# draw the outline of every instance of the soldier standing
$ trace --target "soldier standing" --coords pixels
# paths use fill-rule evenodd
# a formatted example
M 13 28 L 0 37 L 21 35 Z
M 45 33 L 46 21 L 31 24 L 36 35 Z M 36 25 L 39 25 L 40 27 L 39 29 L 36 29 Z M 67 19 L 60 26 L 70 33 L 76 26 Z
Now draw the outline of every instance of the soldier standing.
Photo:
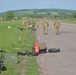
M 25 26 L 26 22 L 25 20 L 22 20 L 22 24 L 21 27 L 18 28 L 24 28 L 25 30 Z
M 36 24 L 37 27 L 39 27 L 40 21 L 40 19 L 37 19 Z
M 25 20 L 22 20 L 22 26 L 25 25 Z
M 54 25 L 56 30 L 56 36 L 59 32 L 59 26 L 61 26 L 59 18 L 56 18 L 55 23 L 54 21 Z
M 30 22 L 29 17 L 26 21 L 26 29 L 28 29 L 30 25 Z
M 48 30 L 49 23 L 47 19 L 48 18 L 44 18 L 43 22 L 44 34 L 46 34 Z

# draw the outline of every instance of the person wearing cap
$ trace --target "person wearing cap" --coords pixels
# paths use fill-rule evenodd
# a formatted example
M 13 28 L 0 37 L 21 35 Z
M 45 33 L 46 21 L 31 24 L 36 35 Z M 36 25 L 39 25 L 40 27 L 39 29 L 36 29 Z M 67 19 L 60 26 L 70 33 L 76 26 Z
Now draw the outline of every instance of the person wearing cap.
M 56 32 L 56 36 L 59 32 L 59 27 L 61 26 L 59 18 L 56 18 L 55 22 L 54 23 L 55 28 Z
M 44 34 L 46 34 L 48 30 L 49 23 L 47 19 L 48 18 L 44 18 L 43 22 Z

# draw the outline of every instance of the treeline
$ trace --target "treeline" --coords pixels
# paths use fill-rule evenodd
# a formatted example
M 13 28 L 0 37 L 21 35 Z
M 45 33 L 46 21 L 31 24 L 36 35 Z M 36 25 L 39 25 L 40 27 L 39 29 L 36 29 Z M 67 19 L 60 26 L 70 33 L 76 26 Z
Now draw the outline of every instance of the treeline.
M 22 10 L 8 11 L 0 14 L 0 18 L 1 17 L 5 20 L 18 19 L 21 19 L 22 17 L 35 18 L 42 18 L 46 17 L 49 18 L 53 18 L 51 19 L 58 17 L 62 19 L 73 18 L 76 20 L 76 11 L 74 10 L 60 9 L 22 9 Z M 17 17 L 18 17 L 19 18 L 17 18 Z
M 12 11 L 14 12 L 24 12 L 29 11 L 41 13 L 39 12 L 47 12 L 45 13 L 50 12 L 54 12 L 67 13 L 75 13 L 76 11 L 76 10 L 72 10 L 64 9 L 23 9 L 19 10 Z

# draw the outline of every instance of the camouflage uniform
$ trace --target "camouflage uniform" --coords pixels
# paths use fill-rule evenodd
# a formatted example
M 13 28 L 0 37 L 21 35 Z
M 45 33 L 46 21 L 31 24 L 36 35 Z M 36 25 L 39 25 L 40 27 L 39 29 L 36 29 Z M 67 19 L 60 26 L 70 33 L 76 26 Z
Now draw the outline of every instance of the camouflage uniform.
M 26 21 L 24 20 L 22 20 L 22 24 L 21 28 L 22 28 L 26 29 L 25 28 Z
M 30 20 L 28 18 L 26 21 L 26 29 L 28 29 L 30 25 Z
M 34 26 L 35 28 L 35 20 L 33 18 L 31 22 L 33 28 Z
M 25 25 L 25 20 L 22 21 L 22 26 Z
M 48 30 L 49 22 L 48 24 L 47 18 L 44 18 L 43 22 L 44 34 L 46 34 Z
M 40 21 L 41 20 L 37 19 L 36 24 L 37 27 L 39 27 Z
M 60 20 L 57 18 L 54 23 L 54 24 L 56 31 L 56 35 L 57 35 L 59 31 L 59 27 L 61 24 L 60 25 Z

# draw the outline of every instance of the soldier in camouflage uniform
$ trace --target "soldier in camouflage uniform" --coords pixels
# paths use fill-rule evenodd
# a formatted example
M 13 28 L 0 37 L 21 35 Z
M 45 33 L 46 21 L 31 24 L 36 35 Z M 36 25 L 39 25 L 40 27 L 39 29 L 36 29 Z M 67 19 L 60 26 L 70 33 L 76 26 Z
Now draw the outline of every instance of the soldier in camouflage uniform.
M 24 20 L 22 20 L 22 23 L 21 28 L 22 28 L 26 29 L 25 28 L 26 21 Z
M 36 27 L 39 27 L 40 21 L 40 19 L 37 19 L 36 23 Z
M 54 23 L 54 24 L 56 31 L 56 36 L 59 32 L 59 27 L 61 24 L 60 25 L 60 21 L 57 17 Z
M 22 26 L 25 25 L 25 20 L 22 20 Z
M 29 27 L 29 19 L 24 19 L 26 20 L 22 20 L 22 26 L 24 29 L 28 29 Z
M 26 29 L 28 29 L 30 25 L 30 21 L 29 17 L 26 21 Z
M 44 18 L 43 22 L 44 34 L 46 34 L 48 30 L 49 23 L 47 19 L 48 18 Z

